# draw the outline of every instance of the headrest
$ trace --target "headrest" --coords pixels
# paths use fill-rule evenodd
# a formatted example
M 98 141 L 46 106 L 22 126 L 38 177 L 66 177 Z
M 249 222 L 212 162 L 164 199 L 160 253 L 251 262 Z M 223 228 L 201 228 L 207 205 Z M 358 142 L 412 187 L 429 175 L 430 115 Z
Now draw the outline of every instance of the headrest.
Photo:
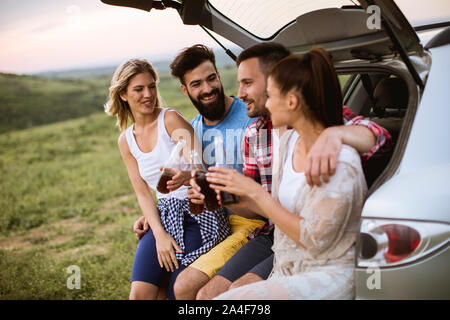
M 408 89 L 406 84 L 403 79 L 397 78 L 385 78 L 378 83 L 374 90 L 373 94 L 375 103 L 375 107 L 381 109 L 389 108 L 396 109 L 403 109 L 407 108 L 409 96 Z

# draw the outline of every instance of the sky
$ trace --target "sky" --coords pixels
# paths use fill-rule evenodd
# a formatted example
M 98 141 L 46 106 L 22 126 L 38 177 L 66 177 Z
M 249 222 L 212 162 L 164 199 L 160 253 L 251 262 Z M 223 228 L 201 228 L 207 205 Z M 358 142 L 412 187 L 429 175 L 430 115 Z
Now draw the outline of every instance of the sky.
M 103 4 L 100 0 L 0 0 L 0 72 L 26 74 L 52 70 L 58 70 L 88 67 L 116 65 L 129 58 L 136 57 L 146 58 L 151 61 L 172 59 L 180 49 L 198 43 L 202 43 L 211 47 L 219 47 L 200 27 L 184 25 L 175 9 L 145 11 Z M 227 46 L 235 46 L 224 38 L 218 37 Z
M 152 61 L 171 60 L 183 48 L 200 42 L 216 49 L 220 47 L 198 26 L 188 26 L 183 24 L 177 12 L 173 9 L 145 11 L 129 8 L 106 5 L 99 0 L 0 0 L 0 72 L 19 73 L 29 74 L 46 71 L 118 65 L 125 60 L 133 57 L 146 58 Z M 450 18 L 450 0 L 395 0 L 408 18 L 417 21 L 428 15 L 442 15 Z M 226 46 L 236 48 L 235 55 L 241 50 L 226 39 L 216 35 Z

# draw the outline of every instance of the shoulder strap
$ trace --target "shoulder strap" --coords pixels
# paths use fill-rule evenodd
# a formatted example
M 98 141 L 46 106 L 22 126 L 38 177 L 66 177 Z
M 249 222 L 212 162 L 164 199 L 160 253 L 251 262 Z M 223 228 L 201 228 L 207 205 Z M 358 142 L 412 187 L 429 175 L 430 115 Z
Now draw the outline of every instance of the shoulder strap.
M 139 151 L 133 132 L 134 124 L 133 124 L 125 130 L 125 135 L 128 145 L 131 155 L 132 154 L 136 159 L 139 155 Z
M 293 128 L 284 133 L 280 139 L 278 153 L 278 157 L 274 157 L 275 161 L 273 163 L 273 167 L 274 171 L 272 172 L 273 176 L 272 185 L 272 194 L 275 199 L 278 199 L 278 191 L 281 180 L 283 173 L 283 166 L 285 162 L 288 148 L 288 144 L 289 140 L 293 133 Z

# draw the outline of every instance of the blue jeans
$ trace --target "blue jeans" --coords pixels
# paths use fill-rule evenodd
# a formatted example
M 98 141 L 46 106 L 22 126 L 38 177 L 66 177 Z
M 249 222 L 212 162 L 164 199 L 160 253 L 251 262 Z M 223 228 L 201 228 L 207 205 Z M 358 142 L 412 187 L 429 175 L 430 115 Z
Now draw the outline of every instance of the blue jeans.
M 162 280 L 166 274 L 171 273 L 168 291 L 168 299 L 175 300 L 173 288 L 176 278 L 180 272 L 186 268 L 186 266 L 182 265 L 178 259 L 179 268 L 174 270 L 174 272 L 168 272 L 165 268 L 161 268 L 158 261 L 155 239 L 151 229 L 141 238 L 141 239 L 138 245 L 133 265 L 132 273 L 130 282 L 137 281 L 141 281 L 150 283 L 160 287 Z M 196 221 L 191 217 L 185 214 L 184 221 L 184 232 L 185 254 L 193 251 L 197 249 L 202 245 L 202 241 L 200 232 L 200 228 Z

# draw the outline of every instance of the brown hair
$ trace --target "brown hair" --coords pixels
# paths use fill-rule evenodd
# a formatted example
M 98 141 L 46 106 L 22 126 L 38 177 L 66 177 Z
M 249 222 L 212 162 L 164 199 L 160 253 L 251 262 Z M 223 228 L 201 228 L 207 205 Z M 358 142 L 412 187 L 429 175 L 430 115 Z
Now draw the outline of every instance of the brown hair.
M 170 65 L 171 73 L 173 76 L 178 78 L 182 84 L 185 84 L 184 76 L 188 71 L 192 70 L 198 66 L 205 61 L 211 61 L 213 64 L 217 72 L 217 69 L 215 63 L 215 56 L 213 51 L 209 48 L 201 44 L 197 44 L 190 47 L 184 49 L 178 54 Z
M 135 121 L 128 103 L 124 101 L 120 98 L 120 94 L 126 91 L 130 81 L 135 75 L 142 73 L 150 73 L 156 82 L 158 82 L 158 76 L 154 68 L 151 63 L 144 59 L 130 59 L 119 66 L 114 73 L 111 82 L 109 89 L 109 98 L 107 102 L 104 106 L 105 112 L 110 115 L 117 115 L 117 124 L 122 131 L 127 128 L 128 118 L 131 118 L 131 122 L 134 123 Z M 158 92 L 156 103 L 156 107 L 159 107 L 161 99 Z
M 343 124 L 342 107 L 342 95 L 340 86 L 335 69 L 327 52 L 321 48 L 314 48 L 304 55 L 293 55 L 285 58 L 275 65 L 269 75 L 275 82 L 283 95 L 293 90 L 300 94 L 299 98 L 305 102 L 308 108 L 306 111 L 308 115 L 313 117 L 323 123 L 325 127 Z
M 290 55 L 290 51 L 282 45 L 278 43 L 270 42 L 262 42 L 264 43 L 259 43 L 242 51 L 237 58 L 236 64 L 239 68 L 240 63 L 251 58 L 258 58 L 259 63 L 261 71 L 264 75 L 267 78 L 272 67 L 281 60 L 286 57 Z

